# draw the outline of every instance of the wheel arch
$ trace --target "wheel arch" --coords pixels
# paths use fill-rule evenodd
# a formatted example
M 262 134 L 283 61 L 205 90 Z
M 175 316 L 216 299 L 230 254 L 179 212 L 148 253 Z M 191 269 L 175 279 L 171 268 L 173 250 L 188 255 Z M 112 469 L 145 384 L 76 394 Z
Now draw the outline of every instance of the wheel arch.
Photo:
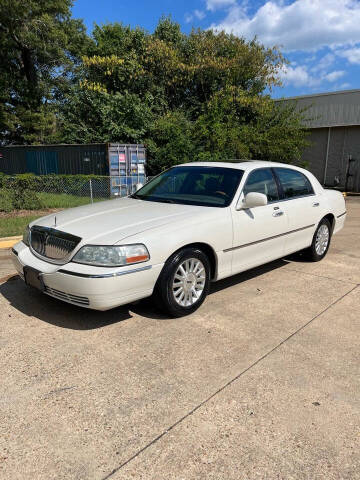
M 331 229 L 331 233 L 332 235 L 335 225 L 335 216 L 331 213 L 329 213 L 322 217 L 322 218 L 319 223 L 320 224 L 323 219 L 327 219 L 330 223 Z
M 180 251 L 186 248 L 197 248 L 199 249 L 208 257 L 210 265 L 211 271 L 211 279 L 214 279 L 216 275 L 218 266 L 218 261 L 217 256 L 214 249 L 208 244 L 204 242 L 194 242 L 192 243 L 186 244 L 175 250 L 171 253 L 168 258 Z

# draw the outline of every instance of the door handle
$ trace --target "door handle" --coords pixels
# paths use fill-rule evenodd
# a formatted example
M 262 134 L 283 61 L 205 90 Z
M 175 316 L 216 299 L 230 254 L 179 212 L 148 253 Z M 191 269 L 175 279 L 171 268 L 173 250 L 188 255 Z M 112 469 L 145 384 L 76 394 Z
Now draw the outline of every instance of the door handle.
M 312 206 L 315 207 L 317 207 L 321 204 L 318 202 L 314 202 Z
M 282 211 L 278 211 L 276 212 L 275 212 L 271 215 L 274 217 L 278 217 L 283 215 L 285 213 Z

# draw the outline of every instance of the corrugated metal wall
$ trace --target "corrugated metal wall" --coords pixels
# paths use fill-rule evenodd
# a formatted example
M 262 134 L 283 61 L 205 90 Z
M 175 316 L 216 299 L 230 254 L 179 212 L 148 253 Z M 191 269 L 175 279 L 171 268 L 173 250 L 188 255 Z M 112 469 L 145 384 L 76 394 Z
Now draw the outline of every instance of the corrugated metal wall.
M 322 184 L 323 180 L 326 156 L 327 140 L 327 129 L 323 128 L 311 130 L 311 135 L 306 139 L 312 144 L 304 150 L 302 157 L 302 161 L 306 162 L 306 166 L 317 178 Z
M 306 109 L 304 125 L 313 128 L 336 126 L 341 126 L 360 125 L 360 90 L 348 90 L 350 91 L 333 92 L 329 92 L 321 94 L 309 95 L 276 100 L 279 102 L 284 102 L 295 103 L 299 110 Z
M 305 150 L 302 156 L 302 161 L 307 162 L 309 170 L 316 176 L 321 183 L 327 186 L 338 186 L 345 189 L 347 168 L 349 167 L 350 176 L 348 180 L 347 191 L 360 192 L 360 126 L 350 126 L 348 127 L 330 127 L 330 137 L 329 136 L 329 128 L 321 128 L 311 129 L 311 134 L 308 140 L 313 144 Z M 349 166 L 349 156 L 351 156 L 352 160 Z M 328 138 L 329 142 L 328 155 L 327 150 Z M 327 156 L 327 166 L 326 163 L 326 154 Z

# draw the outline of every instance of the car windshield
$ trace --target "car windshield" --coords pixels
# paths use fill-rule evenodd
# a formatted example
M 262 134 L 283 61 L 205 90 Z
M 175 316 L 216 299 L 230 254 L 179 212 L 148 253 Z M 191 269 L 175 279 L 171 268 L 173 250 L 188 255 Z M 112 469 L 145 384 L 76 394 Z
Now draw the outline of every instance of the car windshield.
M 243 170 L 231 168 L 204 166 L 180 166 L 169 169 L 153 179 L 130 197 L 143 200 L 170 203 L 175 203 L 213 207 L 226 207 L 231 203 L 243 174 Z

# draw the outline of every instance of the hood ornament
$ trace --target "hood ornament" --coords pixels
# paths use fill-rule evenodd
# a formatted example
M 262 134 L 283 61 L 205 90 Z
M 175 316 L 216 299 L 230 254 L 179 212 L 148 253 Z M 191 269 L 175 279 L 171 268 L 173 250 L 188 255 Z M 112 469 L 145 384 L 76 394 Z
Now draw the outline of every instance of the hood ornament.
M 56 215 L 54 217 L 54 226 L 56 227 L 57 226 L 57 222 Z

